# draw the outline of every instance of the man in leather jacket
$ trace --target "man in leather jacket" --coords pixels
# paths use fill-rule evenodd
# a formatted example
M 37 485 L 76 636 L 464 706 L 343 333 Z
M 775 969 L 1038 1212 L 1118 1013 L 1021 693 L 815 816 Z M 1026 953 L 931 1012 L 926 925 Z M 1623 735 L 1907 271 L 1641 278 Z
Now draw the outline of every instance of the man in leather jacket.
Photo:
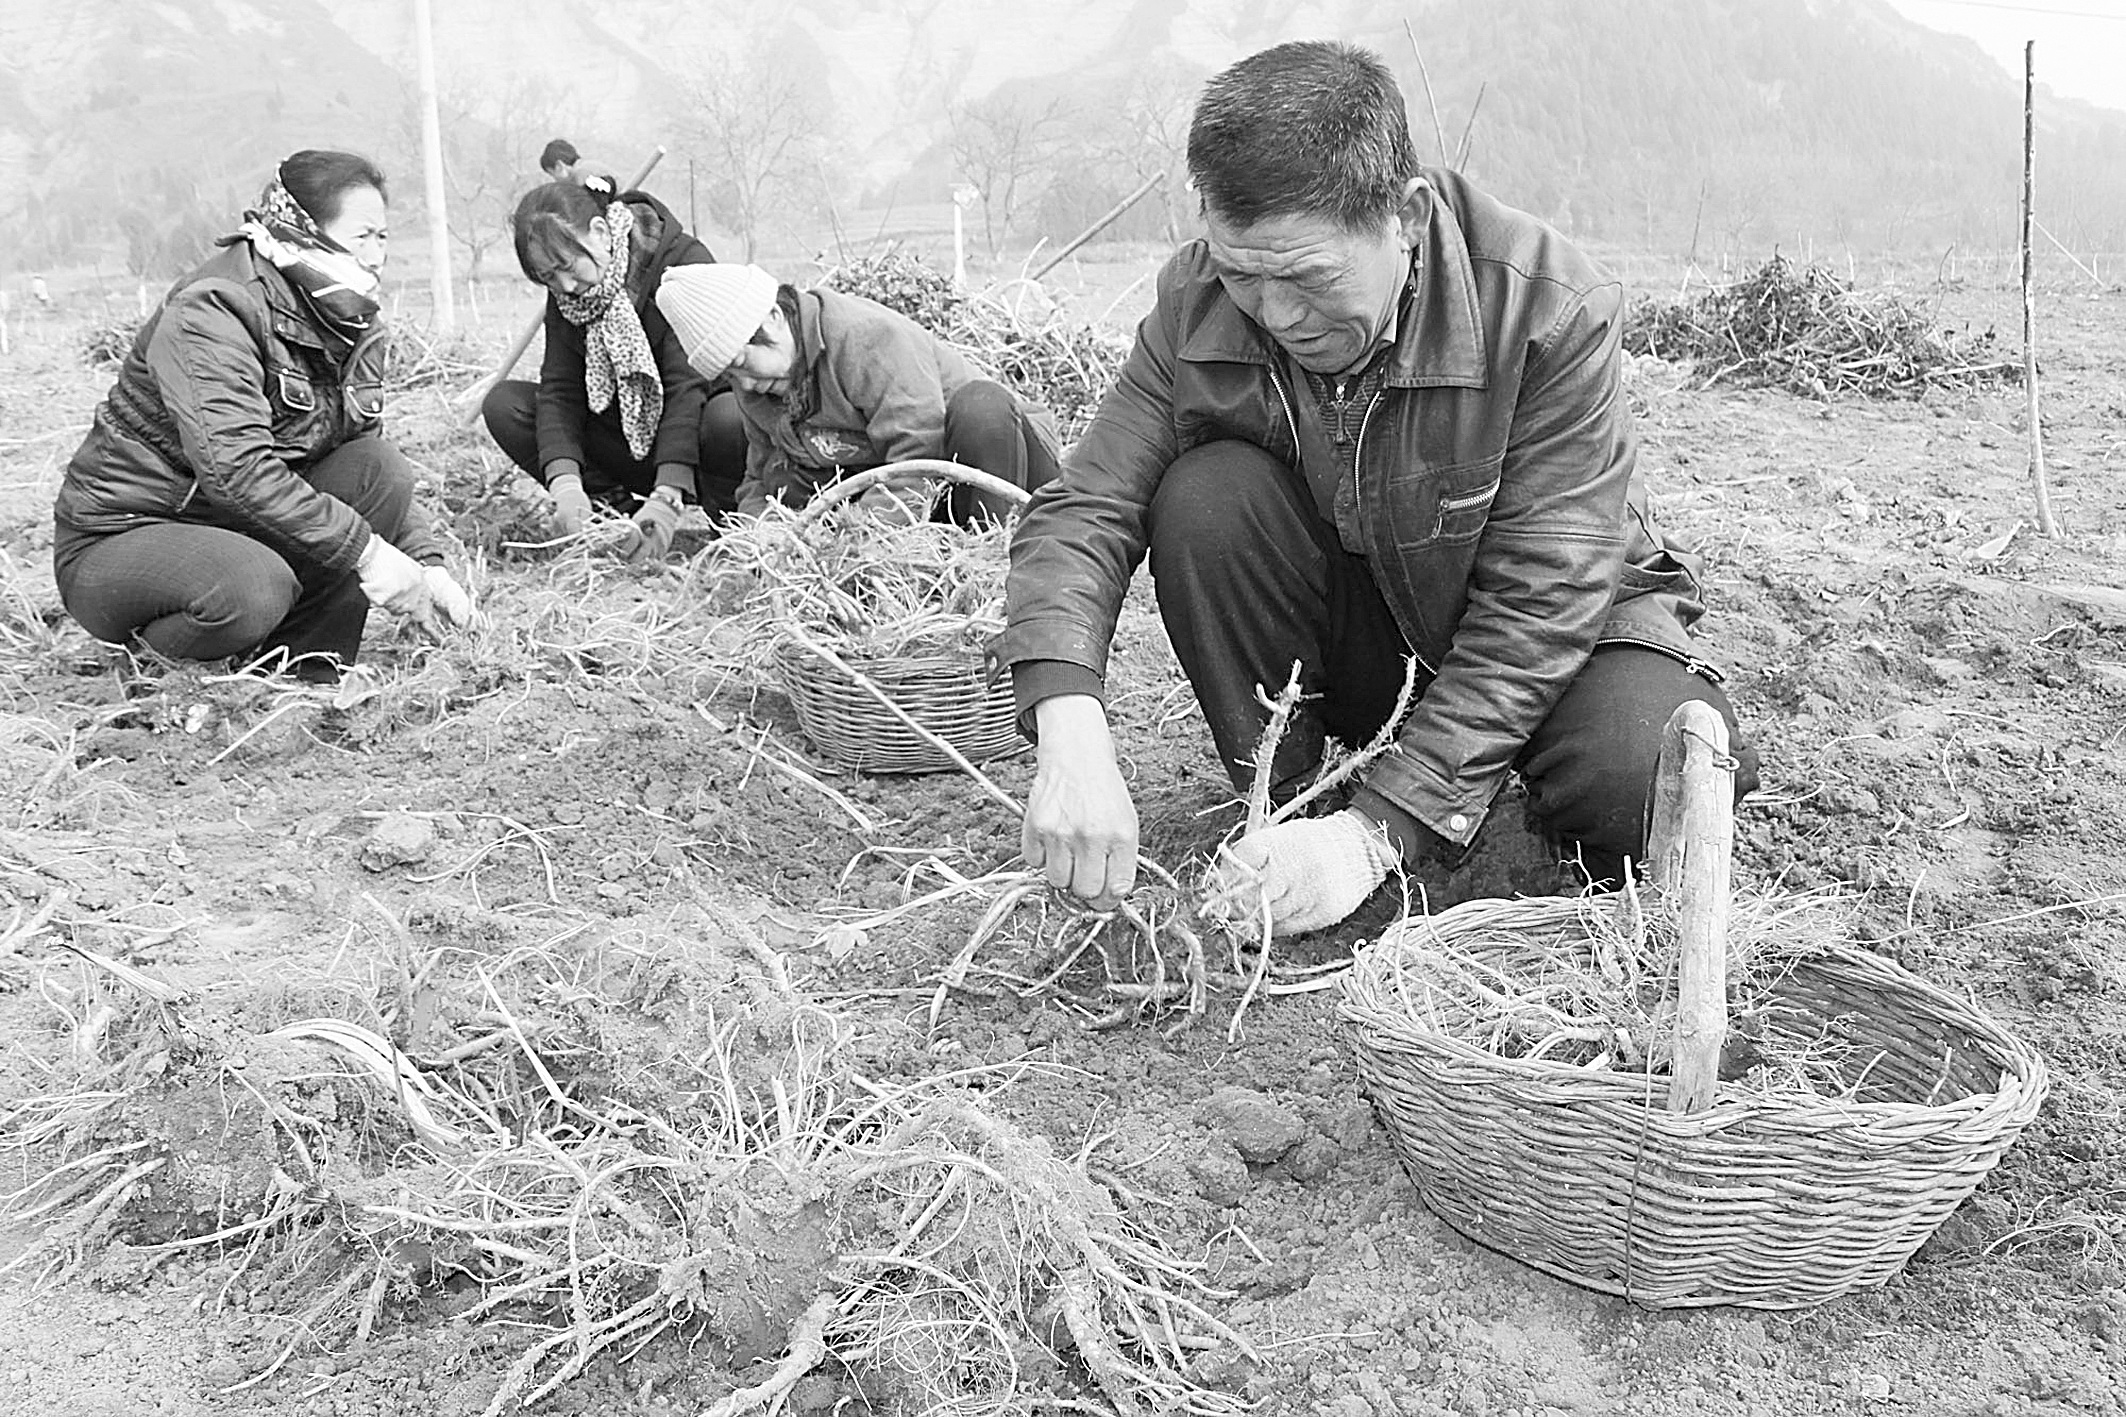
M 1417 694 L 1391 750 L 1370 768 L 1344 810 L 1260 829 L 1221 854 L 1213 885 L 1247 913 L 1266 901 L 1274 934 L 1322 928 L 1348 916 L 1397 864 L 1459 864 L 1511 771 L 1523 776 L 1535 816 L 1601 880 L 1643 852 L 1648 797 L 1663 725 L 1685 698 L 1734 711 L 1686 631 L 1702 610 L 1697 562 L 1658 533 L 1635 475 L 1635 440 L 1620 377 L 1621 288 L 1555 232 L 1449 173 L 1417 165 L 1400 90 L 1376 55 L 1342 43 L 1297 42 L 1246 58 L 1209 82 L 1193 117 L 1187 156 L 1208 231 L 1170 259 L 1116 389 L 1016 531 L 999 659 L 1011 668 L 1024 722 L 1040 745 L 1022 843 L 1029 864 L 1100 909 L 1133 885 L 1137 823 L 1103 710 L 1105 658 L 1131 574 L 1148 551 L 1163 621 L 1236 787 L 1245 790 L 1273 695 L 1298 667 L 1305 697 L 1273 760 L 1276 793 L 1294 792 L 1320 762 L 1326 739 L 1363 743 L 1386 723 L 1413 659 Z M 1755 753 L 1736 736 L 1737 795 L 1755 784 Z

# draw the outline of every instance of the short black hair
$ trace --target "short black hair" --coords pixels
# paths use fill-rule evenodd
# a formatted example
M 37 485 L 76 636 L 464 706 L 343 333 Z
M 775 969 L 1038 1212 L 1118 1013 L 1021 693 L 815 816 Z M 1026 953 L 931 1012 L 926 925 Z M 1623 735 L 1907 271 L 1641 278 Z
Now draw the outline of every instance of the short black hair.
M 388 192 L 383 172 L 374 162 L 363 156 L 346 151 L 305 149 L 286 157 L 278 166 L 277 177 L 300 207 L 322 227 L 339 218 L 346 192 L 363 187 L 373 188 L 388 201 Z
M 542 171 L 551 171 L 558 166 L 572 166 L 580 160 L 580 152 L 569 140 L 555 137 L 544 145 L 539 156 L 539 166 Z
M 1239 61 L 1208 81 L 1195 109 L 1187 142 L 1187 166 L 1206 210 L 1223 220 L 1247 226 L 1270 216 L 1327 215 L 1352 231 L 1370 228 L 1399 209 L 1404 188 L 1419 171 L 1403 96 L 1391 71 L 1372 50 L 1337 41 L 1298 41 L 1275 46 Z

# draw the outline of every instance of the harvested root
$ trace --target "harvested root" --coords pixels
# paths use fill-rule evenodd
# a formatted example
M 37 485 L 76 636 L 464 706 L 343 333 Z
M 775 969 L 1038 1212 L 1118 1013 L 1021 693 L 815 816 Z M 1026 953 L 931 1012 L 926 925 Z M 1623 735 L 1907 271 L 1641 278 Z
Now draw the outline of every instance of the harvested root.
M 1231 853 L 1233 844 L 1265 827 L 1293 818 L 1350 780 L 1391 749 L 1416 695 L 1417 660 L 1407 657 L 1404 680 L 1394 706 L 1373 739 L 1356 751 L 1334 755 L 1319 766 L 1313 781 L 1282 804 L 1272 808 L 1276 754 L 1304 696 L 1301 688 L 1302 665 L 1295 661 L 1287 685 L 1273 698 L 1259 685 L 1256 694 L 1269 715 L 1254 755 L 1252 776 L 1243 819 L 1217 847 L 1197 886 L 1197 912 L 1209 932 L 1226 939 L 1234 972 L 1245 976 L 1247 982 L 1227 1029 L 1228 1042 L 1238 1042 L 1245 1015 L 1257 994 L 1264 990 L 1272 970 L 1272 920 L 1267 902 L 1257 890 L 1252 900 L 1230 888 L 1232 877 L 1254 874 Z M 1251 945 L 1256 955 L 1252 970 L 1244 964 L 1242 951 Z
M 1423 917 L 1400 920 L 1382 940 L 1383 958 L 1394 961 L 1392 986 L 1400 1006 L 1428 1028 L 1501 1057 L 1566 1066 L 1658 1074 L 1668 1070 L 1674 1047 L 1679 956 L 1676 902 L 1670 896 L 1629 888 L 1620 894 L 1585 896 L 1574 920 L 1541 937 L 1512 922 L 1513 903 L 1503 903 L 1496 937 L 1468 923 L 1481 902 L 1457 907 L 1463 927 L 1450 942 Z M 1797 1015 L 1774 1002 L 1775 986 L 1796 960 L 1841 934 L 1839 902 L 1827 896 L 1741 897 L 1734 899 L 1728 927 L 1730 1046 L 1721 1071 L 1727 1085 L 1762 1097 L 1825 1098 L 1850 1095 L 1854 1076 L 1850 1051 L 1815 1027 L 1796 1028 Z
M 445 1275 L 470 1277 L 482 1291 L 463 1317 L 506 1319 L 533 1332 L 485 1411 L 496 1417 L 552 1395 L 602 1355 L 627 1356 L 668 1335 L 734 1370 L 775 1359 L 771 1376 L 722 1400 L 720 1414 L 774 1407 L 802 1374 L 829 1359 L 860 1380 L 876 1411 L 1022 1410 L 1042 1394 L 1020 1359 L 1048 1346 L 1047 1373 L 1077 1374 L 1119 1409 L 1237 1415 L 1245 1405 L 1188 1377 L 1188 1358 L 1206 1346 L 1245 1344 L 1216 1318 L 1199 1266 L 1165 1253 L 1083 1169 L 982 1108 L 950 1078 L 881 1088 L 840 1061 L 848 1024 L 790 989 L 779 959 L 758 946 L 592 944 L 578 930 L 545 945 L 400 952 L 399 969 L 418 971 L 436 1029 L 404 1048 L 377 1029 L 314 1016 L 255 1035 L 227 1025 L 203 1002 L 234 1003 L 226 988 L 138 1007 L 182 1016 L 157 1065 L 103 1074 L 105 1085 L 26 1101 L 0 1119 L 0 1144 L 17 1150 L 28 1182 L 0 1199 L 0 1215 L 43 1228 L 48 1275 L 94 1260 L 144 1267 L 189 1249 L 235 1256 L 228 1283 L 285 1324 L 283 1340 L 252 1381 L 263 1381 L 301 1347 L 346 1345 L 410 1317 Z M 1061 1326 L 1035 1322 L 1051 1301 Z

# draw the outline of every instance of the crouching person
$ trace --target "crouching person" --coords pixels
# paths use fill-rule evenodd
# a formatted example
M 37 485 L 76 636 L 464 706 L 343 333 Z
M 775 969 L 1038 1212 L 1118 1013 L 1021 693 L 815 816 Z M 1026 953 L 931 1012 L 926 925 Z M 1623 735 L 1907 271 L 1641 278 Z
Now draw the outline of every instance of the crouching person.
M 1195 110 L 1186 153 L 1208 233 L 1170 259 L 1122 374 L 1058 478 L 1038 495 L 1015 531 L 1000 659 L 1011 667 L 1024 721 L 1038 732 L 1038 766 L 1022 828 L 1024 858 L 1052 883 L 1106 909 L 1133 886 L 1138 850 L 1136 810 L 1117 758 L 1103 699 L 1108 646 L 1134 567 L 1149 554 L 1161 617 L 1236 789 L 1246 790 L 1273 694 L 1299 665 L 1302 699 L 1274 753 L 1273 792 L 1286 796 L 1310 779 L 1330 739 L 1363 744 L 1385 728 L 1394 738 L 1343 809 L 1246 834 L 1218 863 L 1215 886 L 1237 916 L 1266 909 L 1276 935 L 1320 929 L 1345 919 L 1398 866 L 1457 869 L 1511 772 L 1551 836 L 1578 848 L 1592 877 L 1608 880 L 1645 849 L 1647 802 L 1666 720 L 1684 699 L 1712 704 L 1734 729 L 1733 707 L 1686 629 L 1702 610 L 1696 560 L 1662 538 L 1648 515 L 1620 373 L 1621 288 L 1554 231 L 1447 171 L 1418 166 L 1394 77 L 1375 54 L 1338 43 L 1293 43 L 1251 56 L 1209 81 Z M 1737 795 L 1755 784 L 1757 752 L 1735 733 Z M 1416 664 L 1415 703 L 1392 723 L 1409 663 Z
M 299 675 L 329 681 L 356 659 L 371 606 L 410 616 L 432 630 L 471 622 L 470 598 L 443 566 L 443 548 L 412 499 L 413 479 L 407 459 L 381 436 L 383 327 L 376 297 L 387 242 L 385 178 L 369 160 L 350 153 L 307 150 L 289 156 L 217 255 L 177 283 L 142 327 L 65 475 L 55 501 L 54 573 L 64 605 L 92 636 L 114 643 L 136 641 L 173 660 L 214 660 L 283 650 Z
M 848 475 L 892 462 L 920 458 L 954 460 L 1030 492 L 1054 477 L 1058 453 L 1053 421 L 1047 410 L 980 374 L 958 350 L 912 320 L 869 299 L 827 289 L 800 291 L 755 266 L 678 267 L 667 272 L 656 297 L 696 369 L 711 377 L 726 377 L 735 388 L 746 437 L 746 471 L 738 510 L 755 515 L 772 500 L 800 506 L 822 488 Z M 1003 520 L 1015 508 L 999 494 L 962 486 L 953 488 L 939 512 L 958 524 Z M 875 488 L 867 504 L 891 510 L 890 492 Z
M 695 499 L 712 517 L 731 510 L 744 462 L 744 436 L 729 388 L 696 373 L 652 298 L 664 273 L 715 259 L 658 198 L 639 192 L 615 193 L 611 179 L 597 175 L 584 181 L 556 181 L 535 188 L 520 201 L 513 218 L 515 248 L 524 274 L 549 292 L 544 324 L 544 353 L 538 382 L 502 380 L 483 399 L 483 413 L 490 435 L 516 465 L 544 485 L 555 501 L 559 531 L 568 536 L 584 530 L 595 499 L 631 514 L 634 534 L 624 549 L 631 561 L 660 561 L 669 550 L 685 500 Z

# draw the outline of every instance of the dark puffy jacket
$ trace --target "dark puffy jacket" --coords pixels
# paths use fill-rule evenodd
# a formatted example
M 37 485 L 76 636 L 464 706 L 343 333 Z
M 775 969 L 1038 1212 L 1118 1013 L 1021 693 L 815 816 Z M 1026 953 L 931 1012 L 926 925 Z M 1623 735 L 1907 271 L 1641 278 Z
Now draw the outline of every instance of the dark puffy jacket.
M 1702 612 L 1695 560 L 1668 545 L 1653 526 L 1635 471 L 1635 439 L 1620 379 L 1621 287 L 1547 226 L 1480 193 L 1454 173 L 1426 170 L 1435 197 L 1384 384 L 1361 424 L 1355 486 L 1339 486 L 1334 514 L 1348 545 L 1362 554 L 1422 667 L 1422 697 L 1393 750 L 1373 766 L 1364 785 L 1450 842 L 1468 843 L 1519 753 L 1599 642 L 1635 643 L 1698 663 L 1686 628 Z M 1247 440 L 1296 465 L 1326 445 L 1312 439 L 1303 455 L 1293 412 L 1308 390 L 1290 377 L 1268 338 L 1225 294 L 1200 241 L 1169 261 L 1120 379 L 1058 477 L 1038 493 L 1014 537 L 1005 631 L 996 648 L 1004 664 L 1059 660 L 1101 675 L 1125 589 L 1147 546 L 1146 515 L 1165 468 L 1183 451 L 1212 440 Z
M 715 257 L 701 241 L 686 232 L 664 203 L 644 192 L 622 193 L 635 218 L 626 286 L 659 369 L 663 392 L 662 415 L 647 459 L 650 463 L 698 467 L 700 426 L 707 398 L 726 385 L 720 377 L 712 383 L 694 369 L 654 298 L 665 268 L 676 265 L 714 263 Z M 562 459 L 585 463 L 583 429 L 590 414 L 585 378 L 585 329 L 569 321 L 549 295 L 544 322 L 544 344 L 536 418 L 540 468 Z M 617 401 L 599 416 L 618 419 Z
M 353 438 L 379 433 L 383 401 L 381 336 L 375 333 L 343 358 L 335 356 L 299 293 L 245 241 L 238 240 L 177 283 L 140 329 L 114 383 L 68 467 L 55 500 L 55 521 L 62 532 L 102 537 L 163 520 L 221 526 L 253 537 L 296 561 L 351 571 L 372 533 L 353 508 L 304 481 L 303 469 Z M 410 517 L 399 545 L 418 560 L 439 562 L 443 555 L 424 517 Z

